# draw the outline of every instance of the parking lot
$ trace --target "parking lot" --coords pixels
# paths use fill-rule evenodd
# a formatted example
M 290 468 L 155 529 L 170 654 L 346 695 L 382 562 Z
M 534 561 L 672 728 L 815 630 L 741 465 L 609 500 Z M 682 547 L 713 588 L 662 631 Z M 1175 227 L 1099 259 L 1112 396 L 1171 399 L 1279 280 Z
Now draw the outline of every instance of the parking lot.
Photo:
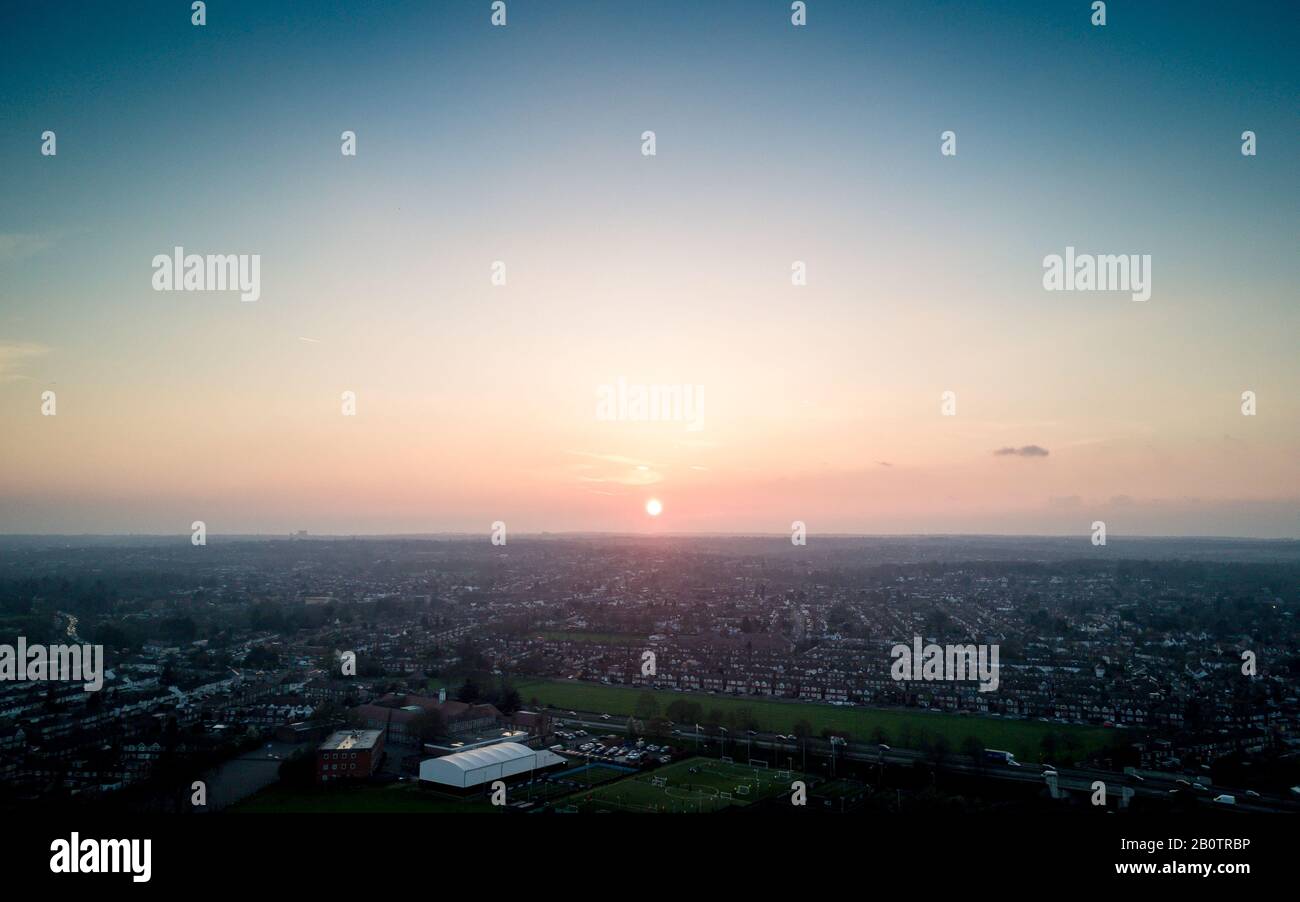
M 642 738 L 634 740 L 628 737 L 611 734 L 597 736 L 585 729 L 571 729 L 563 728 L 556 731 L 556 737 L 561 741 L 551 746 L 551 750 L 563 754 L 577 756 L 587 762 L 602 762 L 635 768 L 650 765 L 670 763 L 673 759 L 674 749 L 658 740 Z

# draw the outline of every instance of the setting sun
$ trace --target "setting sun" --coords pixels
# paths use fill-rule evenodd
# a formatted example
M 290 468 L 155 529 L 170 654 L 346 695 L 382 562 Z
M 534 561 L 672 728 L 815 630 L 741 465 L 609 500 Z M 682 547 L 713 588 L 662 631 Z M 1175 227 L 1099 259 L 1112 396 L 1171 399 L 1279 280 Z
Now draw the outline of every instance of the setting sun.
M 657 517 L 663 510 L 663 505 L 657 498 L 651 498 L 646 503 L 645 507 L 647 514 L 653 517 Z

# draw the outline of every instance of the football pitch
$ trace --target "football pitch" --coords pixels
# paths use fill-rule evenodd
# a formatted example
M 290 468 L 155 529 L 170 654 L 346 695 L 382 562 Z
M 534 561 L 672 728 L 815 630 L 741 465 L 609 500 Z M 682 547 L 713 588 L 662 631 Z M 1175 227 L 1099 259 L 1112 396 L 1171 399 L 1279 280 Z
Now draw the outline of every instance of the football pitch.
M 666 813 L 708 813 L 732 806 L 745 806 L 791 792 L 791 781 L 798 779 L 808 779 L 799 774 L 705 758 L 689 758 L 666 767 L 620 780 L 574 796 L 565 801 L 565 808 L 583 813 L 616 812 Z

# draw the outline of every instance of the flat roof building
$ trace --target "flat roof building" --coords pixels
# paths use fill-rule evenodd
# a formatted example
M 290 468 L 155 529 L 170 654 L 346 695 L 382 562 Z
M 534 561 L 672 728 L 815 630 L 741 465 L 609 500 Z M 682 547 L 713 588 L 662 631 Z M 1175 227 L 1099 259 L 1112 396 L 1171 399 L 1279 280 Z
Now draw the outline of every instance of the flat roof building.
M 527 732 L 520 730 L 503 730 L 494 734 L 485 734 L 461 739 L 430 742 L 424 743 L 424 750 L 428 753 L 439 756 L 467 751 L 505 742 L 514 742 L 519 744 L 526 745 L 531 737 Z
M 345 730 L 332 733 L 316 749 L 316 781 L 322 784 L 344 780 L 367 779 L 377 770 L 383 754 L 383 732 L 379 730 Z

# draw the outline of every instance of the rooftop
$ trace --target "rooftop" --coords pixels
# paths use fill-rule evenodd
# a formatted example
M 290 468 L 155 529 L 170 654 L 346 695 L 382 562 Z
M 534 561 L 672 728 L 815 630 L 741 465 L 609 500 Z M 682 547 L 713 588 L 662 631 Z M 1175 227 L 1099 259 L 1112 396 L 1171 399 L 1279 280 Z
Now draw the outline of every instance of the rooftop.
M 382 734 L 380 730 L 346 730 L 333 733 L 319 746 L 317 750 L 355 750 L 370 749 L 374 747 Z

